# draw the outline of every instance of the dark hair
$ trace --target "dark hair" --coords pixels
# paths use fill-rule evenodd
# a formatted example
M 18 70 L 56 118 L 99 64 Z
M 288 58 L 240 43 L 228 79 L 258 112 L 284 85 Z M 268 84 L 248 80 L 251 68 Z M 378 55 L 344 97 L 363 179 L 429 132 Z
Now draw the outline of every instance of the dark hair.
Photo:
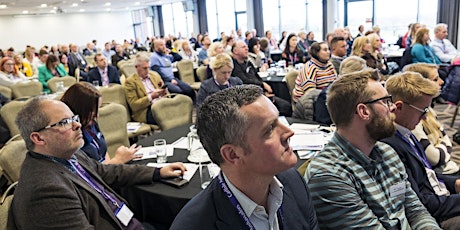
M 219 165 L 224 162 L 219 149 L 226 144 L 232 144 L 247 149 L 247 138 L 246 134 L 252 119 L 239 111 L 242 106 L 250 104 L 263 95 L 262 87 L 252 85 L 244 85 L 229 88 L 220 91 L 206 98 L 199 110 L 197 116 L 197 130 L 200 140 L 212 161 Z
M 325 41 L 321 42 L 316 42 L 311 45 L 309 51 L 310 56 L 313 58 L 314 58 L 319 61 L 323 61 L 325 60 L 320 60 L 318 56 L 318 52 L 319 53 L 321 49 L 321 45 L 323 44 L 327 44 L 327 42 Z
M 335 36 L 337 37 L 333 37 L 331 41 L 331 45 L 330 43 L 331 47 L 329 48 L 332 48 L 337 43 L 340 41 L 345 41 L 345 38 L 340 36 Z
M 38 55 L 41 56 L 49 54 L 47 53 L 49 52 L 44 49 L 40 49 Z
M 60 100 L 65 103 L 71 109 L 73 113 L 79 115 L 82 127 L 83 128 L 87 127 L 92 120 L 96 117 L 98 113 L 99 103 L 99 98 L 101 97 L 101 93 L 91 84 L 87 82 L 78 82 L 70 87 L 64 94 Z
M 289 34 L 286 40 L 286 43 L 284 51 L 285 53 L 289 53 L 289 41 L 292 37 L 297 36 L 295 33 L 290 33 L 292 34 Z M 297 48 L 297 43 L 296 45 L 296 50 Z
M 256 38 L 251 38 L 248 42 L 248 50 L 250 53 L 254 53 L 254 47 L 253 49 L 254 45 L 255 45 L 259 44 L 259 40 Z
M 52 55 L 49 55 L 46 61 L 46 68 L 50 70 L 52 70 L 52 64 L 55 62 L 59 62 L 60 64 L 60 61 L 56 55 L 50 54 Z

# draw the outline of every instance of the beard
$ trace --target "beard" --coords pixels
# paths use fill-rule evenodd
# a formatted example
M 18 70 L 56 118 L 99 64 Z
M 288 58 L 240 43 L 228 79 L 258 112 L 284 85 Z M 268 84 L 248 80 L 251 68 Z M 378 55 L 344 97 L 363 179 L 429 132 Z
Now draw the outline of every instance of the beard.
M 385 117 L 380 114 L 376 113 L 372 107 L 371 109 L 373 116 L 373 117 L 370 123 L 366 125 L 366 129 L 368 132 L 371 138 L 376 141 L 379 141 L 385 138 L 392 136 L 396 130 L 396 127 L 394 123 L 395 115 L 392 113 L 390 113 L 390 117 L 388 118 Z

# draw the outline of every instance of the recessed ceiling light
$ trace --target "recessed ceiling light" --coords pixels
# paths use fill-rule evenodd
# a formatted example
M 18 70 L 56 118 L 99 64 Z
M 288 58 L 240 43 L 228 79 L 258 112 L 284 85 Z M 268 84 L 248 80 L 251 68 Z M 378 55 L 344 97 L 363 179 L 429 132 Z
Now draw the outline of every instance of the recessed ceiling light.
M 47 6 L 47 4 L 41 4 L 40 7 L 42 8 L 46 8 Z
M 73 2 L 72 7 L 77 7 L 78 5 L 78 3 L 74 3 Z
M 107 8 L 106 11 L 111 11 L 111 9 L 109 8 Z
M 25 10 L 21 12 L 24 14 L 28 14 L 30 12 L 26 10 Z
M 135 5 L 140 5 L 140 2 L 135 2 Z
M 56 10 L 52 9 L 54 10 L 50 10 L 50 13 L 56 13 Z
M 106 1 L 105 6 L 110 6 L 112 4 L 109 2 L 107 2 Z
M 56 5 L 55 7 L 53 7 L 54 10 L 58 10 L 57 9 Z
M 78 11 L 83 12 L 85 11 L 85 9 L 81 9 Z
M 6 4 L 1 4 L 0 7 L 0 9 L 4 9 L 8 7 L 7 6 Z

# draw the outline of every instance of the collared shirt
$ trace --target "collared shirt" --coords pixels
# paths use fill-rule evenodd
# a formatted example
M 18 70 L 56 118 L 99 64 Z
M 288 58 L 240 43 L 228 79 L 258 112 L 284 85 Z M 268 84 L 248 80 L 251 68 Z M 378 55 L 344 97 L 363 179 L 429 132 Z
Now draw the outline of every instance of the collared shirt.
M 448 39 L 443 39 L 441 40 L 436 38 L 431 41 L 430 45 L 433 49 L 436 55 L 442 62 L 447 63 L 451 63 L 451 62 L 455 57 L 460 56 L 460 52 L 456 49 Z
M 172 67 L 173 56 L 165 54 L 161 54 L 157 52 L 155 52 L 150 56 L 150 61 L 151 69 L 157 72 L 165 82 L 170 82 L 174 79 L 174 75 Z
M 153 103 L 154 101 L 154 100 L 151 95 L 151 94 L 155 89 L 155 87 L 151 81 L 148 75 L 146 78 L 144 78 L 140 77 L 141 80 L 147 93 L 147 94 L 149 101 Z
M 100 74 L 101 78 L 102 86 L 108 86 L 110 82 L 109 83 L 108 72 L 108 68 L 106 67 L 103 69 L 98 68 L 98 70 Z
M 425 208 L 411 187 L 403 164 L 395 151 L 387 144 L 377 141 L 368 157 L 336 132 L 331 140 L 322 151 L 318 153 L 309 165 L 305 174 L 305 179 L 308 185 L 317 214 L 320 229 L 337 229 L 341 228 L 374 229 L 382 228 L 389 229 L 439 229 L 438 225 Z
M 425 169 L 426 173 L 431 185 L 438 196 L 443 196 L 450 195 L 450 193 L 443 182 L 438 180 L 436 173 L 433 169 L 427 167 L 426 163 L 424 161 L 423 157 L 426 158 L 424 150 L 420 153 L 416 152 L 415 154 L 416 154 L 421 162 L 425 165 Z M 410 136 L 413 135 L 410 130 L 398 124 L 396 124 L 397 129 L 400 134 L 405 138 L 406 138 L 405 142 L 409 141 L 412 146 L 416 149 L 414 141 Z
M 226 182 L 229 188 L 233 194 L 240 204 L 246 215 L 248 217 L 255 229 L 263 229 L 278 230 L 279 228 L 278 220 L 277 216 L 277 212 L 280 207 L 282 203 L 283 196 L 283 192 L 282 190 L 283 186 L 279 180 L 275 176 L 270 184 L 268 199 L 269 214 L 268 215 L 264 207 L 257 204 L 249 198 L 243 193 L 234 186 L 228 179 L 224 173 L 223 174 Z

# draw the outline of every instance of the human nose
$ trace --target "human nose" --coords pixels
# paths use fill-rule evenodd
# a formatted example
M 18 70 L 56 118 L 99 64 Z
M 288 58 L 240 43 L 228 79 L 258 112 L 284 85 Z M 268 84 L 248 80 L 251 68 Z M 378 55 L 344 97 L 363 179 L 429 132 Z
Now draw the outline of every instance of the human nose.
M 81 123 L 78 121 L 74 121 L 73 119 L 72 124 L 72 129 L 75 130 L 79 130 L 81 127 Z

